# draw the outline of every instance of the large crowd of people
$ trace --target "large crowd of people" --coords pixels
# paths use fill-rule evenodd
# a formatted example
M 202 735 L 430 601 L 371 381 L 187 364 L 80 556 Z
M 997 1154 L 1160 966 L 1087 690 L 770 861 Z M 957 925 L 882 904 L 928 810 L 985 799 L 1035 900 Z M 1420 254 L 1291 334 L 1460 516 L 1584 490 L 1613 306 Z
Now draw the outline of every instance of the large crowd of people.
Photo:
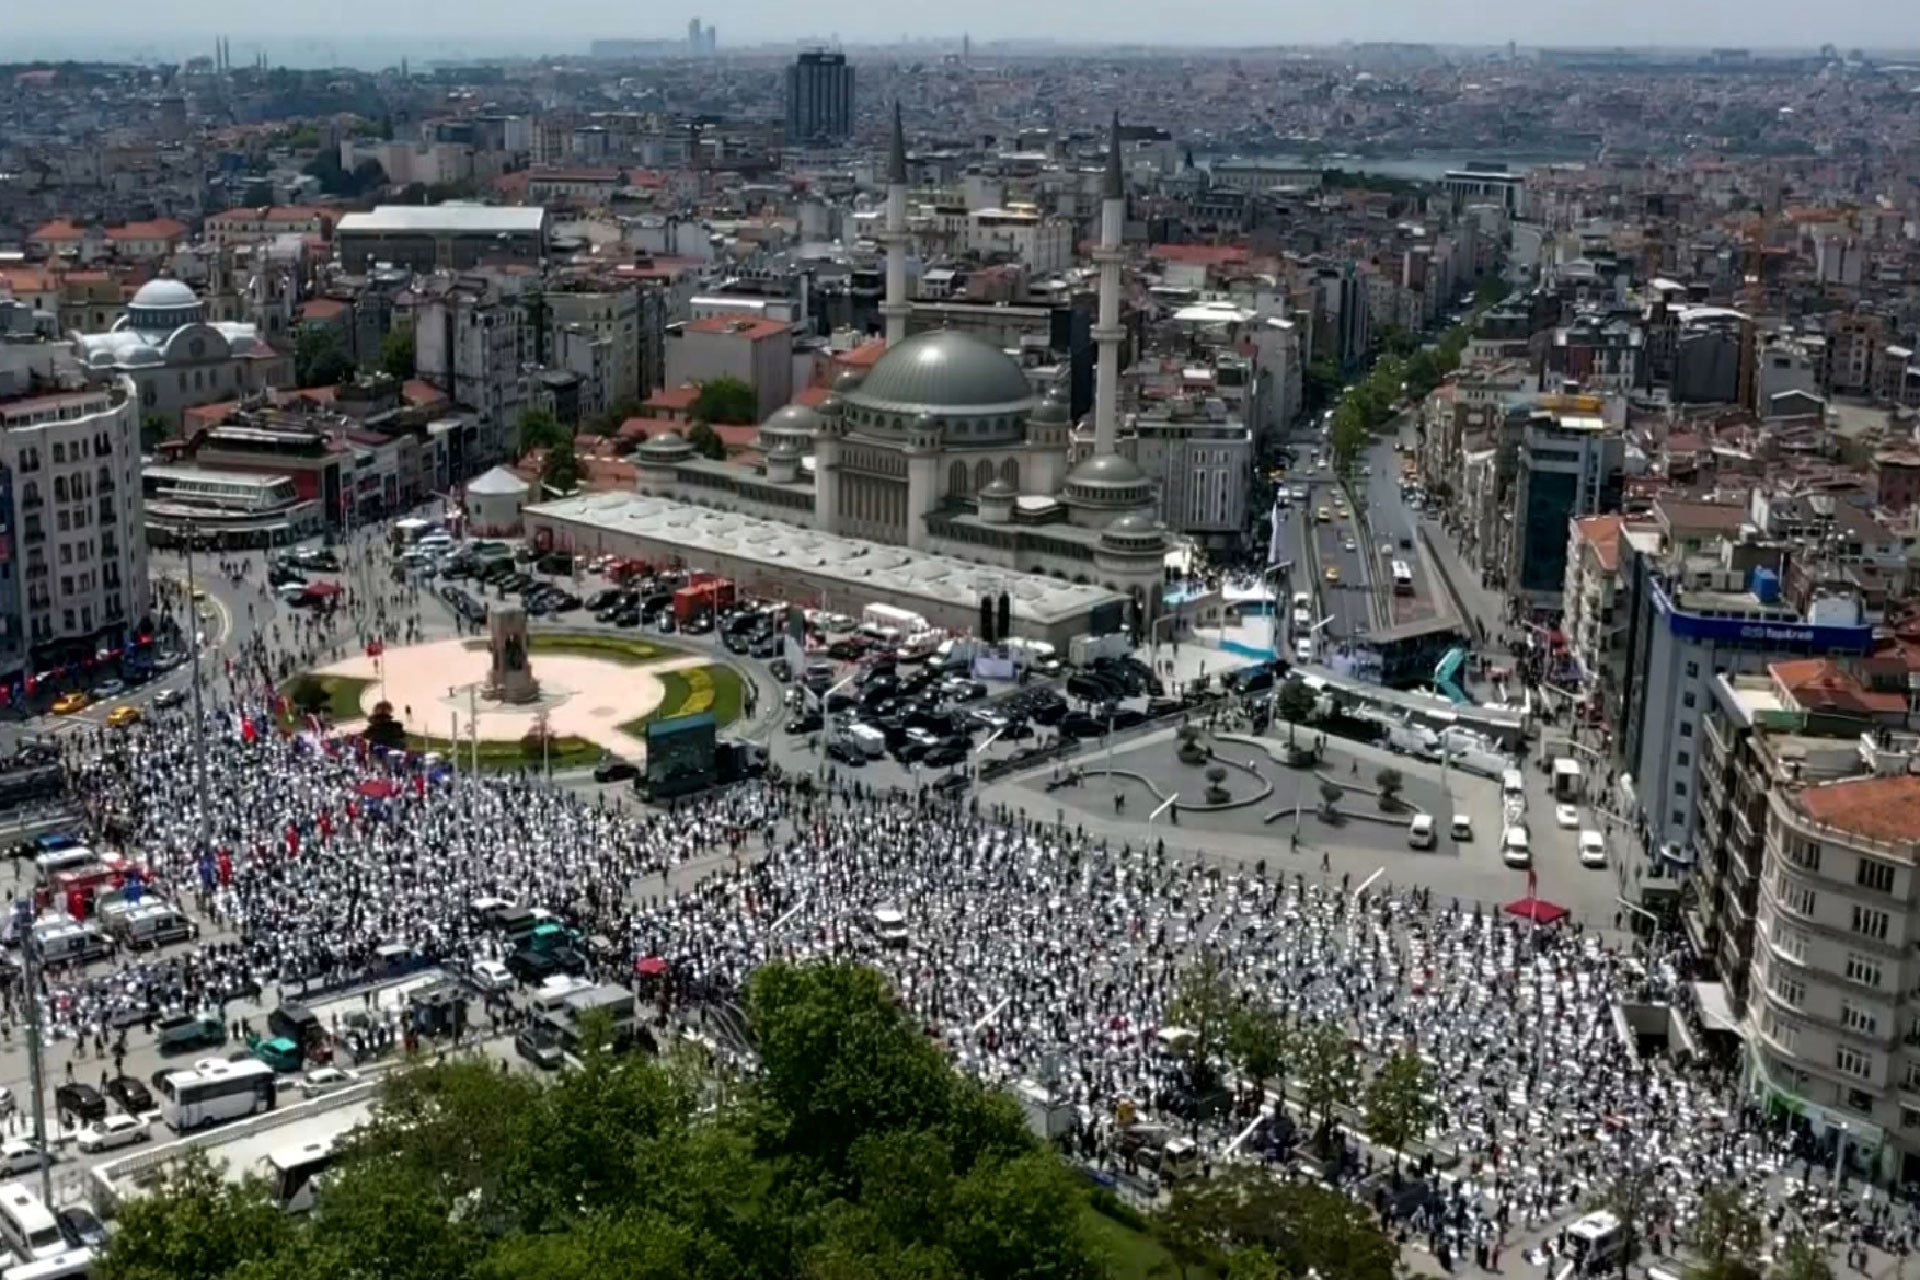
M 315 653 L 399 626 L 418 605 L 409 588 L 376 578 L 360 608 L 311 633 L 295 626 L 276 646 L 270 621 L 252 653 L 215 675 L 199 735 L 186 708 L 83 743 L 70 765 L 94 831 L 149 868 L 157 886 L 195 914 L 204 933 L 187 947 L 47 976 L 45 992 L 57 1034 L 95 1043 L 164 1014 L 341 985 L 375 970 L 383 948 L 399 947 L 458 968 L 502 950 L 471 907 L 491 897 L 558 910 L 625 949 L 605 972 L 665 969 L 663 1005 L 732 1002 L 756 966 L 777 958 L 852 957 L 880 968 L 959 1069 L 996 1084 L 1038 1082 L 1078 1113 L 1081 1150 L 1115 1160 L 1118 1114 L 1181 1115 L 1213 1161 L 1262 1149 L 1236 1141 L 1245 1112 L 1197 1113 L 1182 1105 L 1191 1078 L 1163 1032 L 1188 967 L 1209 948 L 1241 999 L 1267 1002 L 1288 1021 L 1339 1025 L 1364 1066 L 1410 1050 L 1428 1066 L 1437 1115 L 1420 1149 L 1451 1172 L 1445 1193 L 1389 1208 L 1400 1230 L 1445 1256 L 1495 1261 L 1505 1243 L 1561 1222 L 1631 1171 L 1650 1180 L 1649 1222 L 1679 1231 L 1711 1181 L 1735 1181 L 1777 1205 L 1783 1176 L 1821 1156 L 1810 1134 L 1767 1121 L 1737 1091 L 1723 1063 L 1640 1052 L 1615 1011 L 1619 1002 L 1672 999 L 1689 977 L 1680 951 L 1621 946 L 1573 923 L 1541 928 L 1408 887 L 1351 891 L 1336 866 L 1319 878 L 1219 863 L 1150 843 L 1121 843 L 951 795 L 774 778 L 649 813 L 525 777 L 455 775 L 284 726 L 256 668 Z M 1817 1211 L 1904 1249 L 1907 1231 L 1833 1200 Z

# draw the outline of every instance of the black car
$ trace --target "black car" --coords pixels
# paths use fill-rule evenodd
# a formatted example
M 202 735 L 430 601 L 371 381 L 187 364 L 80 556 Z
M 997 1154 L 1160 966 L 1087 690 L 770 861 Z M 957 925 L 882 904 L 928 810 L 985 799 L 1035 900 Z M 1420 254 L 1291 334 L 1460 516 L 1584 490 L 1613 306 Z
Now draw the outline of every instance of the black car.
M 57 1113 L 69 1118 L 69 1123 L 92 1123 L 104 1119 L 107 1113 L 106 1100 L 93 1086 L 78 1082 L 70 1082 L 57 1087 L 54 1094 Z
M 83 1248 L 104 1249 L 108 1240 L 108 1232 L 103 1222 L 87 1207 L 80 1205 L 71 1205 L 58 1210 L 55 1215 L 57 1226 L 68 1244 L 75 1249 Z
M 632 762 L 618 757 L 608 757 L 595 766 L 593 776 L 595 781 L 601 783 L 617 782 L 630 779 L 636 775 L 636 768 Z
M 563 1065 L 564 1056 L 556 1035 L 537 1022 L 526 1027 L 515 1038 L 516 1051 L 520 1057 L 542 1070 L 556 1070 Z
M 559 967 L 552 955 L 523 949 L 512 952 L 503 963 L 514 979 L 524 984 L 535 984 L 559 973 Z
M 963 742 L 950 740 L 938 744 L 926 751 L 921 762 L 931 768 L 949 767 L 963 763 L 967 756 L 967 747 Z
M 1075 738 L 1096 738 L 1104 735 L 1106 731 L 1106 724 L 1105 720 L 1083 712 L 1075 712 L 1067 715 L 1059 721 L 1058 730 L 1064 736 Z
M 107 1096 L 120 1106 L 123 1111 L 130 1115 L 140 1115 L 152 1110 L 154 1106 L 153 1094 L 144 1083 L 131 1076 L 122 1075 L 109 1081 L 105 1090 Z
M 867 756 L 861 748 L 845 738 L 836 738 L 827 744 L 826 754 L 829 759 L 853 767 L 863 767 L 867 762 Z
M 776 656 L 768 664 L 769 674 L 777 681 L 784 684 L 790 682 L 792 678 L 792 672 L 790 664 L 784 656 Z
M 786 731 L 791 734 L 800 734 L 818 731 L 823 725 L 823 717 L 817 708 L 809 708 L 787 720 Z
M 620 593 L 616 588 L 606 588 L 590 594 L 584 601 L 584 607 L 596 613 L 617 603 Z
M 632 628 L 640 626 L 643 620 L 643 616 L 638 609 L 628 605 L 615 614 L 612 620 L 615 625 L 624 628 Z

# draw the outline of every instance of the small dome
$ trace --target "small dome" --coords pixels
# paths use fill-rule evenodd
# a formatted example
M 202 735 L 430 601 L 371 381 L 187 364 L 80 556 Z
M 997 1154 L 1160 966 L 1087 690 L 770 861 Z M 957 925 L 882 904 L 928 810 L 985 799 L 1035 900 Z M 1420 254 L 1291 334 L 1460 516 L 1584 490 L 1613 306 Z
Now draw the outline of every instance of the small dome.
M 1030 421 L 1037 425 L 1062 426 L 1068 425 L 1070 421 L 1069 406 L 1060 398 L 1057 388 L 1048 391 L 1045 397 L 1030 415 Z
M 823 418 L 840 418 L 844 413 L 844 404 L 837 394 L 830 394 L 822 400 L 816 412 Z
M 835 379 L 832 389 L 835 393 L 843 394 L 857 390 L 861 387 L 863 379 L 859 373 L 851 369 L 842 371 Z
M 1108 488 L 1137 486 L 1145 482 L 1145 477 L 1133 462 L 1119 454 L 1101 454 L 1087 457 L 1072 469 L 1067 478 L 1067 484 L 1071 486 Z
M 940 421 L 929 413 L 920 413 L 914 421 L 914 430 L 924 433 L 931 432 L 938 432 L 942 429 Z
M 1014 486 L 1004 479 L 996 478 L 980 490 L 978 495 L 980 499 L 1012 501 L 1017 495 Z
M 1124 553 L 1159 555 L 1164 550 L 1166 539 L 1163 531 L 1151 518 L 1139 513 L 1128 513 L 1115 518 L 1101 532 L 1101 544 L 1104 549 Z
M 769 441 L 765 456 L 771 459 L 797 458 L 805 453 L 804 443 L 790 436 L 776 436 Z
M 638 450 L 643 460 L 653 462 L 666 462 L 683 460 L 695 453 L 694 446 L 677 431 L 669 430 L 649 438 Z
M 819 415 L 815 410 L 805 405 L 796 403 L 787 405 L 777 410 L 762 424 L 761 432 L 768 435 L 787 434 L 811 434 L 819 427 Z
M 191 287 L 179 280 L 168 278 L 159 278 L 143 284 L 128 304 L 134 308 L 171 311 L 199 306 L 200 300 Z

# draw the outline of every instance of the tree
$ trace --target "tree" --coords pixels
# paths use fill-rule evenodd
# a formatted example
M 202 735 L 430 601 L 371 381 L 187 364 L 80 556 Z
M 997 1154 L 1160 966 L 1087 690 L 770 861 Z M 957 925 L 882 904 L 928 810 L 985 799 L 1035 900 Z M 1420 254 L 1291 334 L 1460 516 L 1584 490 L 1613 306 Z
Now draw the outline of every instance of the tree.
M 1344 1280 L 1392 1280 L 1397 1271 L 1398 1251 L 1369 1211 L 1339 1191 L 1312 1183 L 1283 1183 L 1257 1168 L 1239 1165 L 1217 1171 L 1213 1178 L 1180 1183 L 1167 1209 L 1154 1217 L 1154 1229 L 1185 1274 L 1200 1270 L 1208 1274 L 1265 1275 L 1263 1270 L 1233 1272 L 1235 1255 L 1245 1252 L 1262 1251 L 1275 1263 L 1280 1276 L 1304 1277 L 1312 1273 Z M 1252 1257 L 1241 1268 L 1259 1265 Z
M 404 381 L 413 377 L 416 369 L 415 338 L 411 328 L 398 328 L 389 332 L 382 343 L 379 356 L 379 366 L 382 372 L 399 381 Z
M 569 432 L 560 424 L 551 411 L 543 408 L 528 408 L 520 414 L 517 423 L 518 456 L 523 457 L 534 449 L 551 448 L 569 439 Z
M 173 425 L 165 415 L 153 412 L 147 412 L 142 414 L 140 426 L 140 446 L 143 451 L 152 451 L 173 434 Z
M 1404 778 L 1400 770 L 1391 766 L 1382 766 L 1376 774 L 1376 781 L 1381 807 L 1390 809 L 1397 807 L 1404 784 Z
M 1818 1236 L 1804 1230 L 1793 1234 L 1786 1242 L 1768 1275 L 1768 1280 L 1833 1280 L 1833 1271 L 1828 1253 Z
M 1197 1078 L 1210 1074 L 1214 1057 L 1231 1031 L 1233 1019 L 1239 1004 L 1221 955 L 1207 948 L 1181 972 L 1178 988 L 1167 1010 L 1168 1022 L 1193 1031 L 1192 1056 Z
M 289 1234 L 289 1218 L 267 1198 L 263 1184 L 256 1181 L 233 1183 L 214 1168 L 202 1150 L 187 1150 L 168 1166 L 159 1185 L 149 1194 L 132 1198 L 122 1205 L 110 1247 L 93 1273 L 104 1280 L 220 1280 L 246 1259 L 283 1248 Z
M 1304 405 L 1308 413 L 1316 412 L 1331 402 L 1341 383 L 1341 371 L 1338 364 L 1330 358 L 1323 356 L 1310 361 L 1304 370 L 1302 392 Z
M 1639 1256 L 1641 1241 L 1641 1226 L 1648 1216 L 1655 1187 L 1653 1173 L 1646 1167 L 1635 1164 L 1615 1175 L 1602 1192 L 1597 1205 L 1614 1213 L 1621 1225 L 1623 1243 L 1618 1258 L 1618 1274 L 1625 1280 L 1629 1266 Z
M 726 452 L 725 442 L 706 421 L 695 421 L 687 433 L 687 440 L 706 457 L 717 460 L 725 458 Z
M 365 739 L 374 746 L 390 749 L 403 749 L 406 742 L 406 727 L 394 718 L 392 703 L 382 700 L 375 704 L 363 732 Z
M 1358 1077 L 1356 1059 L 1343 1025 L 1329 1021 L 1310 1025 L 1297 1033 L 1293 1056 L 1301 1099 L 1323 1136 L 1331 1125 L 1336 1107 L 1351 1105 Z
M 1255 1095 L 1262 1095 L 1267 1081 L 1281 1075 L 1286 1061 L 1289 1036 L 1280 1016 L 1266 1004 L 1250 1002 L 1234 1010 L 1231 1016 L 1227 1039 L 1227 1051 Z
M 296 339 L 294 364 L 296 385 L 301 388 L 331 387 L 349 379 L 353 373 L 353 363 L 342 346 L 337 332 L 328 325 L 308 325 L 301 328 Z
M 693 417 L 701 422 L 729 425 L 750 425 L 758 421 L 758 400 L 753 388 L 743 380 L 726 374 L 702 384 L 691 411 Z
M 1321 800 L 1321 809 L 1323 816 L 1330 818 L 1336 814 L 1338 804 L 1345 794 L 1344 789 L 1339 784 L 1323 779 L 1318 787 Z
M 312 673 L 302 673 L 287 683 L 283 691 L 290 705 L 303 714 L 317 714 L 327 709 L 331 702 L 331 696 L 324 683 Z
M 581 480 L 582 470 L 575 448 L 573 437 L 568 436 L 549 447 L 541 466 L 541 483 L 547 489 L 556 493 L 570 493 L 577 489 Z
M 1305 721 L 1313 714 L 1316 696 L 1299 676 L 1291 676 L 1280 688 L 1276 695 L 1276 711 L 1289 724 L 1289 746 L 1293 744 L 1296 725 Z
M 1424 1136 L 1436 1113 L 1436 1107 L 1428 1096 L 1432 1085 L 1426 1066 L 1413 1052 L 1403 1050 L 1387 1060 L 1375 1074 L 1368 1086 L 1365 1098 L 1365 1121 L 1368 1138 L 1395 1151 L 1394 1164 L 1398 1168 L 1399 1157 L 1409 1143 Z
M 1695 1258 L 1686 1273 L 1688 1280 L 1762 1280 L 1757 1262 L 1765 1236 L 1763 1225 L 1736 1185 L 1710 1185 L 1704 1192 L 1686 1240 Z

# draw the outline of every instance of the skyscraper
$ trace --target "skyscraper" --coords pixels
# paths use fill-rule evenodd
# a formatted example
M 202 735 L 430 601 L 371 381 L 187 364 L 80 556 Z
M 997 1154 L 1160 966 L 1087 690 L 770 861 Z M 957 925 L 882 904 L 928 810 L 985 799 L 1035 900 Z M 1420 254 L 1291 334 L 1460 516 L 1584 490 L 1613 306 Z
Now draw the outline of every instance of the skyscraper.
M 786 73 L 786 137 L 790 144 L 845 141 L 853 130 L 854 70 L 843 54 L 815 50 L 800 54 Z

